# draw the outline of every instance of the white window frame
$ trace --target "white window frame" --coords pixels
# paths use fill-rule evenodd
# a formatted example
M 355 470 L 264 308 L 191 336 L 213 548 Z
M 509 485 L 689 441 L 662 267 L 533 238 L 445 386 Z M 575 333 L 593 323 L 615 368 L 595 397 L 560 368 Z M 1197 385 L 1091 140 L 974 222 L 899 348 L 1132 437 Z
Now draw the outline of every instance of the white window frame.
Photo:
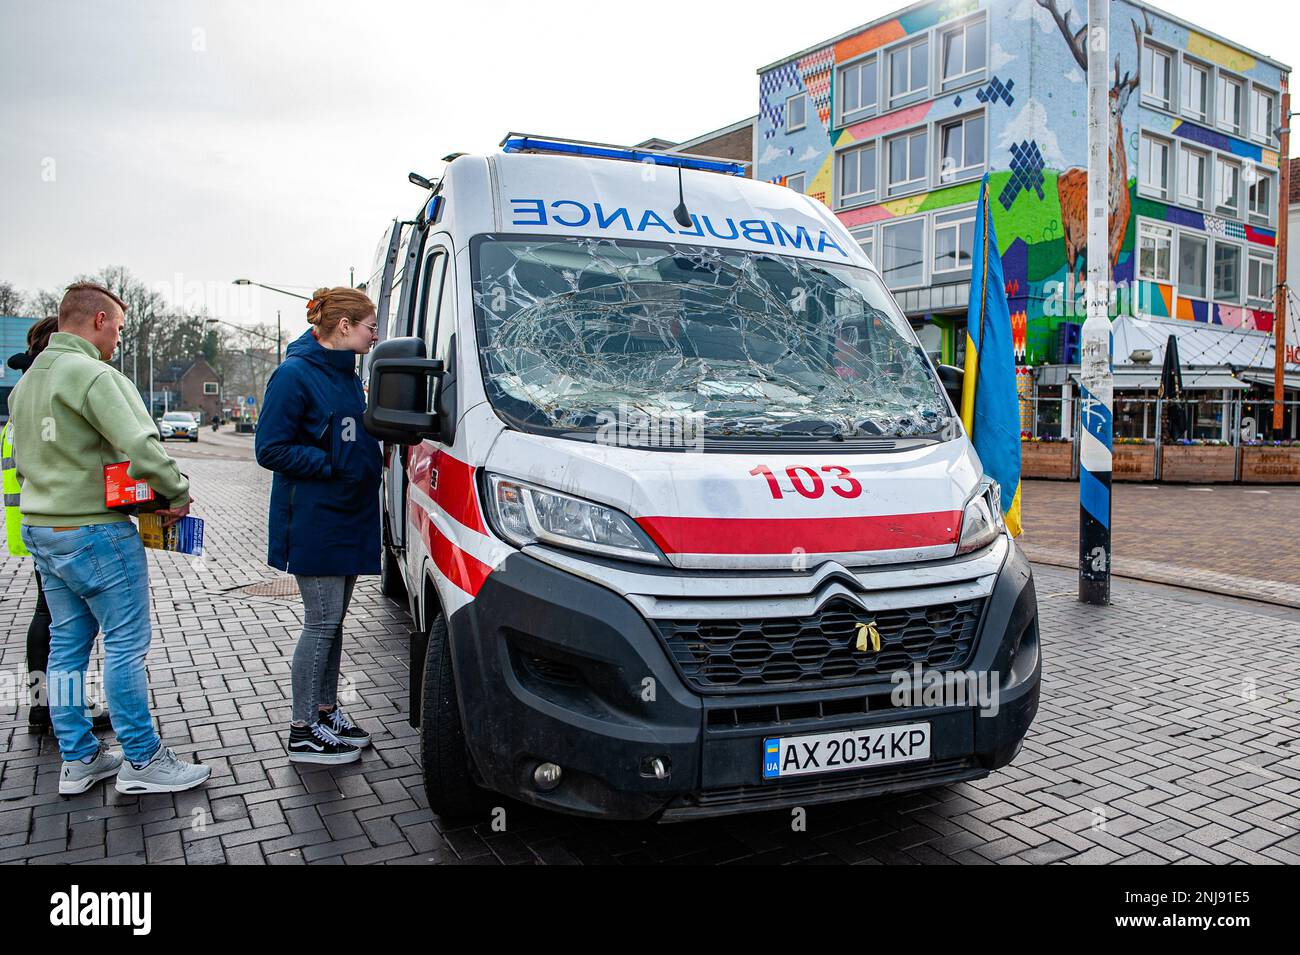
M 1172 185 L 1177 176 L 1177 157 L 1173 142 L 1168 139 L 1142 131 L 1139 152 L 1139 193 L 1165 201 L 1170 201 L 1176 192 Z M 1143 162 L 1144 151 L 1149 157 L 1149 149 L 1143 150 L 1143 144 L 1148 142 L 1159 144 L 1165 151 L 1165 181 L 1163 187 L 1149 183 L 1146 179 L 1149 162 Z
M 1246 260 L 1245 250 L 1242 243 L 1216 237 L 1213 241 L 1208 254 L 1209 283 L 1207 290 L 1210 301 L 1225 304 L 1241 304 L 1244 300 L 1244 286 L 1245 282 L 1244 267 Z M 1220 246 L 1231 247 L 1237 251 L 1237 294 L 1235 298 L 1226 298 L 1219 295 L 1216 283 L 1216 262 L 1215 255 Z
M 947 26 L 935 32 L 935 67 L 938 79 L 938 91 L 946 93 L 983 81 L 988 74 L 989 54 L 991 40 L 988 27 L 988 20 L 986 12 L 981 12 L 956 24 Z M 976 70 L 966 69 L 961 73 L 949 78 L 944 75 L 944 46 L 948 39 L 961 34 L 963 67 L 966 67 L 968 48 L 967 35 L 970 29 L 977 25 L 984 25 L 984 65 Z
M 1272 135 L 1271 129 L 1259 129 L 1254 106 L 1256 93 L 1269 97 L 1270 109 L 1269 114 L 1271 118 L 1269 125 L 1273 127 L 1279 125 L 1278 110 L 1279 99 L 1276 91 L 1261 84 L 1251 83 L 1248 91 L 1246 108 L 1247 112 L 1246 123 L 1249 129 L 1249 138 L 1258 142 L 1271 146 L 1275 141 Z
M 1239 138 L 1243 137 L 1246 125 L 1248 105 L 1248 91 L 1246 81 L 1240 77 L 1222 70 L 1217 70 L 1215 78 L 1215 128 Z M 1238 114 L 1236 126 L 1225 122 L 1225 111 L 1223 107 L 1223 98 L 1220 94 L 1221 84 L 1235 86 L 1240 93 Z
M 914 36 L 881 51 L 881 70 L 885 88 L 886 111 L 891 111 L 897 108 L 925 100 L 930 97 L 933 68 L 931 33 L 927 32 Z M 892 57 L 897 53 L 908 51 L 908 75 L 910 83 L 912 71 L 911 66 L 913 48 L 921 45 L 926 45 L 926 64 L 924 72 L 924 85 L 900 93 L 893 89 Z M 878 87 L 878 100 L 880 92 Z
M 1176 192 L 1178 204 L 1203 211 L 1209 208 L 1209 199 L 1207 179 L 1213 157 L 1211 151 L 1179 144 L 1176 180 Z M 1184 155 L 1195 155 L 1203 160 L 1200 182 L 1200 197 L 1199 202 L 1185 190 L 1186 180 L 1184 174 Z
M 1244 289 L 1246 302 L 1267 302 L 1271 307 L 1274 303 L 1276 283 L 1276 263 L 1275 256 L 1256 252 L 1249 248 L 1246 254 L 1245 285 Z M 1262 269 L 1266 266 L 1269 271 L 1269 279 L 1265 293 L 1261 295 L 1252 295 L 1251 266 L 1256 264 L 1261 267 L 1260 277 L 1264 277 Z
M 806 173 L 802 172 L 793 173 L 786 176 L 786 187 L 800 194 L 805 194 L 806 186 Z M 799 188 L 795 188 L 794 182 L 797 181 Z
M 876 263 L 887 286 L 891 291 L 921 287 L 927 283 L 929 274 L 928 266 L 930 251 L 928 244 L 929 228 L 926 215 L 889 220 L 881 224 L 879 231 L 879 256 Z M 921 246 L 920 252 L 921 278 L 913 284 L 890 286 L 888 276 L 884 273 L 885 255 L 885 232 L 892 228 L 899 228 L 919 222 L 921 226 Z
M 859 246 L 878 270 L 880 266 L 876 256 L 876 229 L 874 224 L 853 229 L 850 233 Z M 871 251 L 867 251 L 866 245 L 870 245 Z
M 806 92 L 798 92 L 787 97 L 786 102 L 785 120 L 786 120 L 785 132 L 788 134 L 807 128 L 807 113 L 808 105 Z M 790 105 L 795 100 L 803 100 L 803 121 L 797 126 L 790 125 L 791 114 Z
M 1278 178 L 1272 174 L 1272 170 L 1267 170 L 1257 164 L 1255 164 L 1255 182 L 1248 186 L 1244 187 L 1247 217 L 1251 221 L 1272 227 L 1276 200 L 1272 194 L 1277 191 Z M 1269 180 L 1268 195 L 1265 202 L 1263 215 L 1256 211 L 1251 196 L 1251 192 L 1255 184 L 1263 180 Z
M 1241 219 L 1242 189 L 1241 163 L 1228 158 L 1226 154 L 1215 153 L 1212 160 L 1212 169 L 1211 178 L 1212 192 L 1211 199 L 1213 211 L 1217 215 L 1227 214 L 1234 218 Z M 1233 206 L 1226 206 L 1220 202 L 1221 167 L 1232 169 L 1236 174 L 1236 185 L 1235 200 Z
M 932 133 L 935 152 L 933 161 L 935 173 L 935 187 L 942 186 L 980 177 L 988 165 L 988 121 L 984 111 L 977 111 L 966 115 L 936 122 Z M 976 118 L 982 121 L 981 151 L 983 159 L 978 165 L 958 167 L 946 175 L 943 168 L 944 154 L 944 134 L 951 127 L 961 125 L 963 142 L 962 149 L 964 163 L 967 143 L 967 124 Z
M 946 277 L 968 275 L 972 268 L 968 265 L 941 269 L 936 266 L 935 256 L 938 245 L 939 231 L 955 229 L 958 235 L 957 249 L 960 249 L 960 229 L 963 224 L 968 223 L 972 224 L 972 243 L 977 205 L 971 205 L 965 208 L 958 207 L 939 210 L 932 214 L 929 229 L 930 234 L 927 264 L 931 278 L 938 276 Z M 952 217 L 947 221 L 939 221 L 946 217 Z
M 1144 105 L 1168 112 L 1172 111 L 1177 102 L 1175 89 L 1178 71 L 1177 56 L 1174 50 L 1152 42 L 1144 37 L 1140 55 L 1142 59 L 1141 65 L 1142 81 L 1140 101 Z M 1167 97 L 1164 101 L 1157 98 L 1146 86 L 1154 71 L 1148 68 L 1147 57 L 1148 50 L 1152 55 L 1152 65 L 1156 54 L 1163 56 L 1167 59 L 1169 65 L 1166 77 L 1167 81 L 1166 91 Z
M 218 382 L 212 381 L 203 381 L 203 393 L 205 396 L 210 395 L 218 395 Z
M 1212 98 L 1214 94 L 1214 77 L 1212 69 L 1208 64 L 1183 55 L 1179 63 L 1179 88 L 1178 113 L 1202 125 L 1209 125 L 1212 115 Z M 1189 109 L 1186 99 L 1191 84 L 1186 83 L 1193 71 L 1198 72 L 1205 77 L 1203 108 L 1199 113 Z
M 876 203 L 879 199 L 880 169 L 880 158 L 881 154 L 880 141 L 874 139 L 858 143 L 851 147 L 837 151 L 834 155 L 834 171 L 836 208 Z M 843 165 L 845 158 L 852 154 L 860 153 L 869 149 L 875 153 L 875 175 L 870 189 L 862 189 L 860 159 L 859 160 L 859 191 L 851 194 L 843 194 Z
M 1136 266 L 1136 274 L 1140 280 L 1170 285 L 1174 284 L 1174 270 L 1177 264 L 1175 253 L 1177 238 L 1177 229 L 1164 222 L 1139 218 L 1138 226 L 1138 242 Z M 1143 243 L 1151 232 L 1162 232 L 1166 234 L 1160 238 L 1167 239 L 1169 246 L 1169 274 L 1162 278 L 1158 275 L 1144 273 L 1142 269 L 1142 255 Z
M 874 51 L 837 66 L 835 90 L 837 126 L 848 125 L 873 115 L 880 111 L 881 90 L 880 69 L 880 56 Z M 874 102 L 850 111 L 845 109 L 843 99 L 847 84 L 844 78 L 845 73 L 858 69 L 874 71 L 876 78 L 876 96 Z M 862 88 L 859 80 L 859 94 Z
M 919 176 L 911 169 L 910 160 L 912 154 L 911 139 L 919 135 L 929 137 L 930 126 L 922 126 L 909 129 L 880 140 L 883 147 L 876 160 L 881 164 L 881 175 L 884 186 L 884 196 L 891 198 L 924 190 L 928 187 L 929 145 L 928 140 L 921 152 L 925 166 L 920 172 Z M 907 140 L 908 170 L 912 177 L 895 186 L 890 180 L 891 169 L 890 152 L 893 144 L 901 140 Z
M 1212 301 L 1210 296 L 1212 279 L 1211 275 L 1212 261 L 1211 238 L 1205 233 L 1179 230 L 1176 251 L 1177 258 L 1174 263 L 1175 273 L 1175 286 L 1177 290 L 1178 297 L 1198 301 Z M 1184 242 L 1189 240 L 1195 242 L 1202 242 L 1205 246 L 1205 255 L 1202 278 L 1204 295 L 1185 294 L 1182 279 L 1181 258 L 1182 246 Z

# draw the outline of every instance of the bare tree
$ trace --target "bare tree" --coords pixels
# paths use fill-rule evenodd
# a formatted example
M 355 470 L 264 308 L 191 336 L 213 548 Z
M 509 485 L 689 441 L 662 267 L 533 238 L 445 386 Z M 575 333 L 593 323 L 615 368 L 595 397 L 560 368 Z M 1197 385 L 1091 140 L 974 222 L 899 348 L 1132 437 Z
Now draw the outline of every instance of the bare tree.
M 0 315 L 13 316 L 25 315 L 29 311 L 25 296 L 11 283 L 7 281 L 0 281 Z

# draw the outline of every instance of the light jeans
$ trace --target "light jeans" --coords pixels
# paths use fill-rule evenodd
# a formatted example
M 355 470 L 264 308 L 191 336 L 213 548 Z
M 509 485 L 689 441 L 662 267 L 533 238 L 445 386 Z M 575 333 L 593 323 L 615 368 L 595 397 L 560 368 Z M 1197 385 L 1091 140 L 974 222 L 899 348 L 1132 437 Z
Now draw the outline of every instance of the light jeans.
M 317 576 L 295 575 L 304 604 L 304 625 L 293 658 L 292 667 L 293 721 L 310 724 L 318 719 L 320 706 L 333 707 L 337 702 L 337 688 L 340 666 L 343 621 L 346 614 L 357 576 Z
M 86 672 L 95 636 L 102 630 L 104 637 L 104 680 L 111 721 L 126 758 L 139 764 L 150 759 L 161 745 L 149 709 L 145 661 L 151 642 L 148 569 L 144 548 L 133 522 L 123 521 L 59 531 L 52 528 L 22 525 L 22 538 L 40 572 L 51 617 L 50 649 L 46 685 L 52 722 L 65 761 L 91 757 L 99 747 L 84 709 Z

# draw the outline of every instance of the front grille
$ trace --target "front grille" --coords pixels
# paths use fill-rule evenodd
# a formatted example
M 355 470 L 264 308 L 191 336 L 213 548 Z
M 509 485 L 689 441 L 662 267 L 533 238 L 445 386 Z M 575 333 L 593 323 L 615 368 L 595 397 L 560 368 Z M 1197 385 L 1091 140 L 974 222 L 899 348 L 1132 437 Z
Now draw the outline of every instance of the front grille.
M 735 620 L 657 620 L 657 625 L 668 651 L 685 678 L 696 688 L 707 691 L 744 691 L 865 682 L 919 664 L 926 669 L 949 669 L 964 666 L 972 654 L 984 597 L 962 601 L 872 613 L 841 599 L 834 600 L 808 618 L 777 617 Z M 874 621 L 882 639 L 880 651 L 856 652 L 855 643 L 858 623 Z
M 982 768 L 970 757 L 958 757 L 865 771 L 768 783 L 717 788 L 677 797 L 662 816 L 668 820 L 769 809 L 794 804 L 812 805 L 823 802 L 843 801 L 942 784 L 987 775 L 988 771 Z

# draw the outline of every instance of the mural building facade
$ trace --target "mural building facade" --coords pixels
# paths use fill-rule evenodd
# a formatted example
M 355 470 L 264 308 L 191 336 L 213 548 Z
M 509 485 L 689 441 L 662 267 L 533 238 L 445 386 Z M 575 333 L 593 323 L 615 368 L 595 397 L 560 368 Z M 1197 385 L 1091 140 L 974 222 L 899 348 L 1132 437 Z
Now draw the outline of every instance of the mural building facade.
M 760 70 L 760 103 L 755 152 L 757 177 L 796 188 L 827 204 L 862 244 L 913 321 L 927 348 L 953 364 L 961 364 L 975 204 L 982 175 L 990 173 L 990 194 L 1020 362 L 1031 365 L 1078 360 L 1071 350 L 1084 315 L 1087 138 L 1085 0 L 939 0 L 915 5 Z M 1280 103 L 1288 68 L 1145 5 L 1115 0 L 1110 9 L 1110 258 L 1114 314 L 1185 320 L 1262 333 L 1272 330 L 1278 200 Z

